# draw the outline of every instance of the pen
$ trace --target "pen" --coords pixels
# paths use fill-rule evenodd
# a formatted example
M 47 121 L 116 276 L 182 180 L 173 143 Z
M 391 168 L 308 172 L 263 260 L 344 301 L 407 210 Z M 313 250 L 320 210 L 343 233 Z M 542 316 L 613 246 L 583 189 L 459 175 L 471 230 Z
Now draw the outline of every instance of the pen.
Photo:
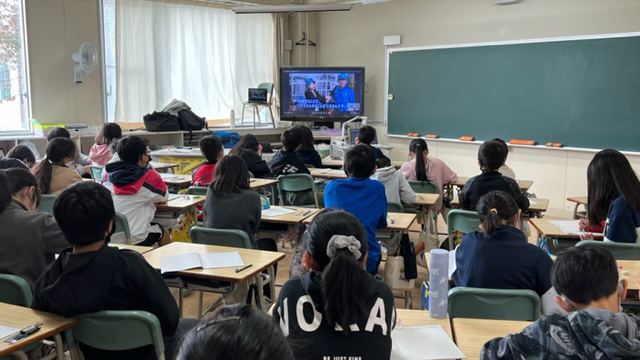
M 284 206 L 283 208 L 295 211 L 296 211 L 300 210 L 295 208 L 289 207 Z
M 238 273 L 251 267 L 252 265 L 253 264 L 249 264 L 242 267 L 238 268 L 235 269 L 236 274 L 237 273 Z
M 310 214 L 311 212 L 311 210 L 309 210 L 305 211 L 302 215 L 302 216 L 306 216 Z

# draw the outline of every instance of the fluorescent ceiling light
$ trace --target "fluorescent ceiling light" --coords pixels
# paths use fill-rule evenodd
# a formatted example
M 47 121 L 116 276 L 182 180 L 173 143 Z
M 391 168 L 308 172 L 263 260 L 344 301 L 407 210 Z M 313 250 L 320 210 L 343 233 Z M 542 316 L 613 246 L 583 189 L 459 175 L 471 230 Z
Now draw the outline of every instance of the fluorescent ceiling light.
M 344 4 L 318 4 L 316 5 L 278 5 L 256 6 L 251 6 L 233 7 L 232 10 L 237 14 L 247 14 L 270 13 L 285 13 L 308 12 L 317 12 L 340 11 L 348 11 L 352 10 L 353 6 Z

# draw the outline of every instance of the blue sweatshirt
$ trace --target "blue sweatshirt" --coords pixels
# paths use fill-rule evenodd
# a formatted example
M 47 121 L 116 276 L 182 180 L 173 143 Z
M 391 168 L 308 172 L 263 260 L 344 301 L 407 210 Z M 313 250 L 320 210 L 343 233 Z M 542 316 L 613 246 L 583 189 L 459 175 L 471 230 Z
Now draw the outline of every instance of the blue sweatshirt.
M 535 291 L 541 296 L 551 288 L 551 269 L 553 262 L 549 255 L 543 250 L 533 245 L 528 243 L 524 233 L 515 227 L 499 225 L 489 239 L 483 232 L 476 232 L 465 234 L 456 250 L 456 269 L 451 278 L 457 286 L 475 287 L 501 289 L 530 289 Z
M 640 212 L 635 211 L 627 204 L 622 196 L 620 196 L 614 200 L 610 206 L 604 230 L 604 234 L 605 240 L 624 243 L 639 243 L 640 235 Z
M 358 218 L 366 231 L 368 243 L 368 255 L 366 266 L 368 272 L 373 272 L 380 257 L 380 246 L 376 240 L 376 229 L 386 227 L 387 208 L 387 204 L 384 185 L 378 181 L 367 178 L 349 178 L 347 179 L 338 179 L 330 181 L 326 186 L 324 194 L 324 203 L 326 208 L 337 208 L 342 209 L 352 214 Z

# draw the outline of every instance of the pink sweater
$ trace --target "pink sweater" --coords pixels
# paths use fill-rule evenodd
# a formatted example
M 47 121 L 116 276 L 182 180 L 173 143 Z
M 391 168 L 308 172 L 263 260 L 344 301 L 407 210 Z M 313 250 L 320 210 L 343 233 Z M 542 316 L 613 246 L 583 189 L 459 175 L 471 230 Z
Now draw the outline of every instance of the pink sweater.
M 105 144 L 103 145 L 94 144 L 90 149 L 89 158 L 91 161 L 92 165 L 105 166 L 112 156 L 108 145 Z
M 431 157 L 427 157 L 427 177 L 430 181 L 434 181 L 438 186 L 440 195 L 435 205 L 437 212 L 441 209 L 443 200 L 442 197 L 444 184 L 455 182 L 458 178 L 457 174 L 452 170 L 441 160 Z M 415 168 L 416 166 L 416 160 L 414 159 L 401 165 L 400 171 L 407 180 L 417 180 Z

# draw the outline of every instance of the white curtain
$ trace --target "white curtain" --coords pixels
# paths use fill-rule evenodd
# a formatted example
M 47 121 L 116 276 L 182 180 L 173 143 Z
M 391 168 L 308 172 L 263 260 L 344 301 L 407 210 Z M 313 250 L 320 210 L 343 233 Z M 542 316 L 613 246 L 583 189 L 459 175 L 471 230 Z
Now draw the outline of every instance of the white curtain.
M 247 100 L 247 89 L 264 82 L 275 82 L 275 55 L 273 47 L 274 21 L 272 15 L 236 15 L 229 9 L 207 6 L 189 5 L 143 0 L 118 0 L 116 4 L 116 53 L 117 89 L 115 117 L 117 121 L 133 121 L 140 122 L 145 114 L 160 110 L 174 98 L 181 100 L 190 105 L 195 113 L 208 119 L 228 119 L 231 108 L 239 115 L 243 102 Z

